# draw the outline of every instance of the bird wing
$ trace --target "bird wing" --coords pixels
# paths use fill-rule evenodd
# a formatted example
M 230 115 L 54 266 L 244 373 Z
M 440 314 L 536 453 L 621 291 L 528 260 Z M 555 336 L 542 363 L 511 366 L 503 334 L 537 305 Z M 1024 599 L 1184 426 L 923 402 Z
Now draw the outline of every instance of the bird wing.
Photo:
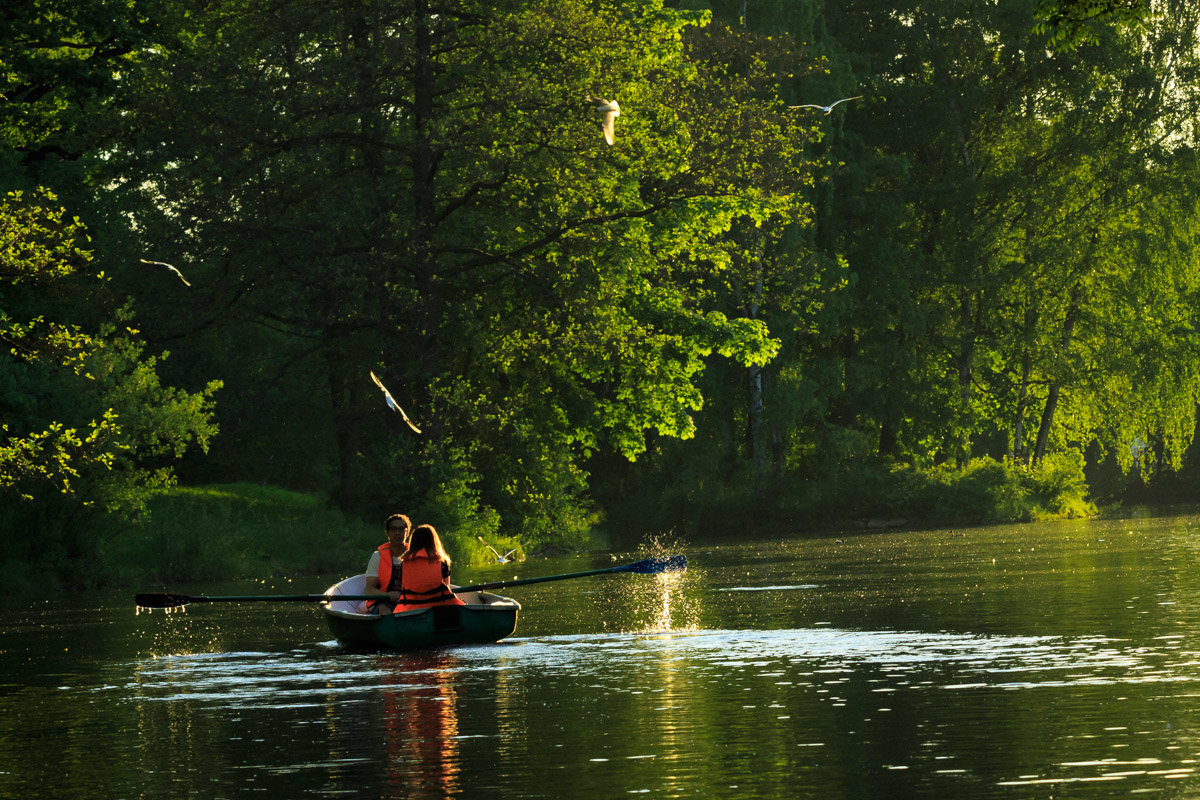
M 614 120 L 616 115 L 611 112 L 605 112 L 602 117 L 601 121 L 603 134 L 607 144 L 614 145 Z
M 159 261 L 154 261 L 143 259 L 138 259 L 143 263 L 151 265 L 156 265 L 163 266 L 174 272 L 185 285 L 190 287 L 191 285 L 189 281 L 185 278 L 180 270 L 174 266 L 168 263 Z
M 173 271 L 185 285 L 190 287 L 190 283 L 183 275 L 179 269 L 171 265 L 167 265 L 169 269 Z
M 411 420 L 400 406 L 395 400 L 389 391 L 382 383 L 372 370 L 369 373 L 372 380 L 375 384 L 383 393 L 388 407 L 400 413 L 405 423 L 415 432 L 419 434 L 421 431 Z
M 822 109 L 823 111 L 826 107 L 821 105 L 813 104 L 804 104 L 800 105 L 793 105 L 789 106 L 790 109 L 811 108 Z
M 499 563 L 505 563 L 509 555 L 510 555 L 516 550 L 511 551 L 507 554 L 502 556 L 497 550 L 480 537 L 476 537 L 486 548 L 492 552 L 497 559 Z
M 601 116 L 602 131 L 607 144 L 614 145 L 614 119 L 621 114 L 617 101 L 611 101 L 601 97 L 586 95 L 586 96 L 587 101 L 594 104 L 596 110 Z
M 831 109 L 835 106 L 841 103 L 856 99 L 861 99 L 861 96 L 854 96 L 840 99 L 831 104 L 828 108 Z

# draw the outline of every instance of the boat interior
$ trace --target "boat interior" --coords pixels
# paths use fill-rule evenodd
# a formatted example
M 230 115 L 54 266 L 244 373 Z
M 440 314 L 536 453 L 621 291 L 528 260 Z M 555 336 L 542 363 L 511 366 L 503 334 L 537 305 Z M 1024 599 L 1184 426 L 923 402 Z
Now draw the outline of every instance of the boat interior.
M 366 607 L 366 601 L 354 599 L 338 600 L 336 596 L 343 595 L 355 596 L 363 594 L 365 590 L 365 579 L 369 576 L 361 574 L 346 578 L 328 589 L 324 593 L 336 598 L 327 604 L 330 610 L 344 614 L 372 616 Z M 486 592 L 471 591 L 457 594 L 468 606 L 481 608 L 494 607 L 519 606 L 515 600 Z M 427 609 L 415 609 L 401 614 L 419 614 Z

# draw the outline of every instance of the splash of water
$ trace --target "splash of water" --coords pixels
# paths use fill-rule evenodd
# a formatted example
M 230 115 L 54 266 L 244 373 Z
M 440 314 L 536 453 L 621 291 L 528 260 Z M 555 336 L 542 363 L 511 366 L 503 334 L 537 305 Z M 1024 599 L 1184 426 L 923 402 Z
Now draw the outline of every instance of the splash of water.
M 699 629 L 699 602 L 696 592 L 688 592 L 693 584 L 692 574 L 685 569 L 664 571 L 653 576 L 654 585 L 645 586 L 644 591 L 638 592 L 637 619 L 642 623 L 629 633 L 660 633 L 694 631 Z M 648 534 L 638 548 L 638 555 L 645 558 L 666 559 L 683 554 L 686 548 L 684 541 L 672 532 L 662 534 Z

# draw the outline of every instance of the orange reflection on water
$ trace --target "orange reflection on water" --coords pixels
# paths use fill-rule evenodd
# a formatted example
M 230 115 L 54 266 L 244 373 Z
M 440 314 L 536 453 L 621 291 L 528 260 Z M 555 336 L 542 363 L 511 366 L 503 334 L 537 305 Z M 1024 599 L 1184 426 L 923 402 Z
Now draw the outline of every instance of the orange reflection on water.
M 389 657 L 384 663 L 387 673 L 383 681 L 383 703 L 387 780 L 386 798 L 390 800 L 422 800 L 426 798 L 447 798 L 458 794 L 460 765 L 457 693 L 454 674 L 460 665 L 453 655 L 446 653 L 417 653 Z

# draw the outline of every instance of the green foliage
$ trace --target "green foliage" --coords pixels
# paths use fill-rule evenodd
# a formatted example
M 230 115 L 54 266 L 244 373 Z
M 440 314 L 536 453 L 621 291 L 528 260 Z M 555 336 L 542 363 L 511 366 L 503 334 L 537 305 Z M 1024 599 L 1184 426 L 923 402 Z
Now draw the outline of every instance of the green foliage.
M 500 528 L 500 518 L 495 510 L 481 504 L 477 490 L 473 489 L 461 473 L 446 475 L 430 494 L 428 499 L 414 516 L 419 519 L 435 526 L 452 552 L 461 552 L 464 546 L 475 550 L 474 542 L 480 537 L 490 540 L 496 537 Z
M 103 276 L 87 278 L 79 272 L 92 258 L 82 246 L 87 236 L 78 221 L 66 222 L 52 195 L 16 193 L 0 199 L 0 340 L 7 347 L 0 360 L 0 495 L 10 507 L 0 524 L 0 537 L 9 552 L 34 563 L 70 568 L 73 560 L 89 556 L 94 543 L 85 530 L 105 514 L 124 519 L 144 513 L 149 496 L 174 482 L 170 464 L 191 447 L 205 448 L 216 430 L 209 417 L 217 381 L 195 394 L 162 385 L 157 374 L 158 359 L 146 356 L 125 310 L 104 321 L 99 309 Z
M 950 525 L 995 523 L 1092 516 L 1097 511 L 1089 499 L 1081 454 L 1061 453 L 1032 468 L 1010 460 L 975 458 L 962 468 L 946 465 L 924 470 L 901 465 L 888 469 L 879 465 L 847 470 L 817 485 L 816 491 L 787 504 L 793 513 L 812 514 L 824 524 L 853 521 L 867 524 Z
M 1191 313 L 1196 295 L 1195 86 L 1197 6 L 1144 15 L 1136 32 L 1115 24 L 1065 58 L 1049 50 L 1036 28 L 1034 2 L 985 7 L 953 2 L 927 2 L 902 15 L 889 5 L 866 1 L 824 7 L 816 27 L 807 3 L 756 25 L 810 32 L 813 50 L 838 68 L 828 76 L 800 74 L 785 82 L 784 94 L 802 99 L 864 95 L 823 121 L 830 160 L 841 165 L 815 193 L 817 257 L 845 259 L 844 291 L 825 293 L 820 322 L 811 333 L 787 318 L 771 324 L 785 344 L 767 371 L 764 422 L 777 442 L 770 469 L 783 480 L 811 480 L 820 485 L 851 462 L 883 456 L 922 470 L 949 459 L 962 468 L 978 456 L 1034 463 L 1096 444 L 1131 468 L 1134 454 L 1175 464 L 1190 444 L 1197 401 L 1197 326 Z M 1111 23 L 1129 21 L 1115 4 L 1060 4 L 1046 13 L 1097 13 Z M 733 408 L 735 426 L 750 412 Z
M 600 448 L 636 458 L 644 451 L 647 432 L 682 438 L 693 436 L 702 375 L 716 356 L 753 366 L 768 362 L 780 347 L 761 318 L 725 303 L 706 285 L 740 247 L 728 233 L 736 220 L 762 221 L 803 207 L 800 191 L 812 178 L 801 148 L 811 132 L 782 110 L 754 50 L 731 35 L 698 31 L 704 15 L 672 11 L 657 0 L 611 2 L 291 3 L 282 17 L 273 3 L 198 4 L 188 37 L 138 56 L 116 118 L 109 179 L 147 242 L 172 241 L 210 292 L 199 300 L 230 331 L 246 318 L 278 332 L 277 354 L 295 358 L 321 389 L 296 399 L 308 410 L 320 403 L 335 445 L 339 505 L 374 512 L 397 503 L 434 508 L 473 530 L 489 532 L 496 512 L 531 544 L 563 541 L 590 519 L 585 460 Z M 422 427 L 421 439 L 393 421 L 366 377 L 377 371 Z M 602 139 L 587 93 L 617 97 L 624 107 L 612 148 Z M 232 442 L 260 424 L 249 408 L 226 428 Z M 752 81 L 718 56 L 731 51 L 746 62 Z M 402 471 L 379 470 L 378 458 L 404 456 Z M 240 369 L 231 349 L 225 369 Z M 237 320 L 222 314 L 235 301 Z M 215 345 L 237 348 L 238 336 Z
M 1050 43 L 1065 50 L 1071 50 L 1084 44 L 1096 41 L 1109 26 L 1122 26 L 1135 29 L 1151 15 L 1151 3 L 1147 0 L 1042 0 L 1037 7 L 1035 32 L 1048 37 Z
M 1091 500 L 1080 454 L 1067 452 L 1048 458 L 1034 468 L 1009 460 L 975 458 L 962 468 L 949 465 L 925 468 L 871 461 L 849 461 L 816 477 L 788 475 L 756 494 L 746 488 L 750 484 L 734 475 L 721 480 L 711 465 L 701 464 L 643 490 L 637 488 L 609 501 L 612 512 L 607 523 L 615 538 L 631 543 L 645 530 L 673 530 L 690 535 L 724 537 L 741 528 L 779 528 L 784 534 L 861 527 L 972 525 L 1093 516 L 1098 512 Z
M 3 201 L 0 229 L 0 487 L 14 502 L 0 511 L 5 550 L 39 565 L 88 557 L 94 546 L 78 533 L 97 515 L 133 516 L 174 479 L 267 481 L 320 493 L 370 519 L 399 510 L 434 521 L 462 559 L 484 558 L 480 540 L 566 547 L 606 517 L 609 530 L 712 528 L 757 515 L 808 525 L 846 517 L 978 522 L 1088 513 L 1077 452 L 1086 451 L 1124 471 L 1153 477 L 1188 464 L 1200 394 L 1197 144 L 1200 5 L 1024 0 L 994 4 L 933 0 L 898 9 L 879 0 L 680 3 L 567 0 L 430 2 L 85 0 L 70 6 L 25 2 L 0 41 L 3 188 L 26 188 Z M 160 534 L 161 558 L 211 574 L 249 569 L 217 521 L 210 542 L 176 553 Z M 604 144 L 588 93 L 621 101 L 615 145 Z M 386 406 L 366 375 L 375 370 L 423 431 L 416 435 Z M 830 114 L 787 106 L 856 96 Z M 86 228 L 33 186 L 53 185 Z M 179 263 L 192 285 L 142 260 Z
M 78 265 L 87 265 L 91 255 L 76 243 L 86 235 L 78 221 L 64 225 L 61 210 L 54 208 L 52 194 L 27 198 L 17 191 L 0 202 L 0 232 L 6 245 L 0 255 L 0 278 L 4 283 L 5 310 L 0 312 L 0 339 L 9 349 L 0 361 L 0 390 L 5 398 L 0 449 L 0 487 L 30 502 L 36 493 L 48 490 L 75 496 L 86 507 L 97 507 L 109 512 L 136 513 L 143 509 L 148 493 L 170 482 L 170 471 L 154 463 L 155 459 L 178 457 L 192 445 L 205 446 L 215 431 L 208 418 L 217 381 L 196 395 L 162 386 L 156 374 L 157 359 L 145 357 L 124 312 L 89 334 L 77 325 L 37 316 L 26 322 L 14 317 L 25 309 L 54 310 L 64 316 L 75 315 L 69 293 L 82 287 L 72 283 Z

